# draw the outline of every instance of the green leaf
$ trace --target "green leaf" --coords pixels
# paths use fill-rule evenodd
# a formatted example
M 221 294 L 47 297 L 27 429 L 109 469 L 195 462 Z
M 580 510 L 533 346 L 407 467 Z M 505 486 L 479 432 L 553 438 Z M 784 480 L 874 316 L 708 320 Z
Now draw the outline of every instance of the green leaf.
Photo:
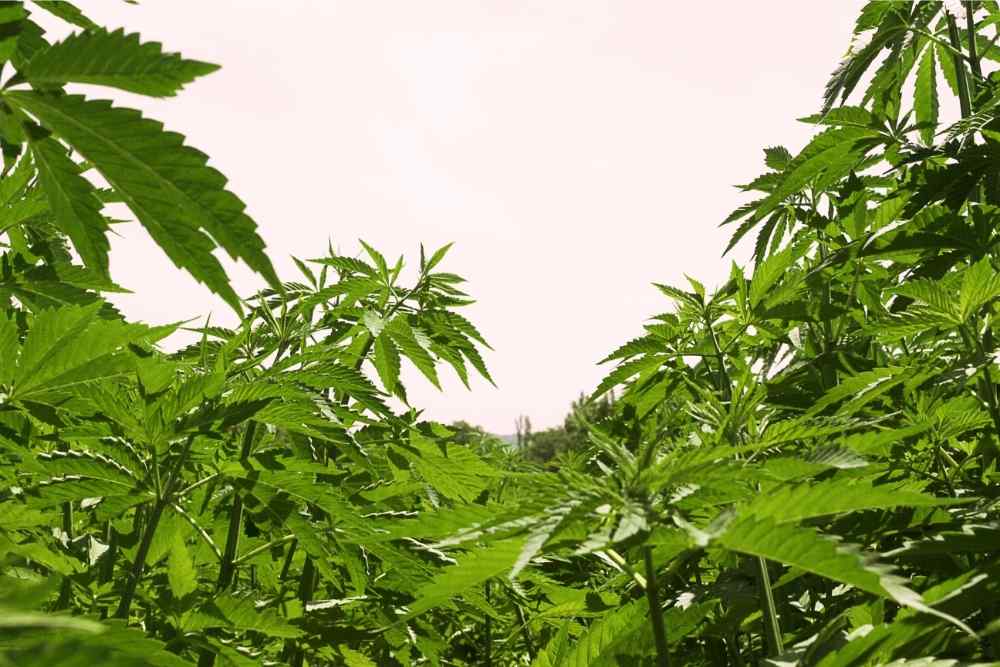
M 134 93 L 158 97 L 173 96 L 186 84 L 201 76 L 214 72 L 219 66 L 203 62 L 183 59 L 179 54 L 162 52 L 161 44 L 154 42 L 141 43 L 138 34 L 125 34 L 122 28 L 111 33 L 101 27 L 73 34 L 63 40 L 35 53 L 23 73 L 32 84 L 55 87 L 68 83 L 78 83 L 108 86 Z
M 59 228 L 69 237 L 84 263 L 104 277 L 108 277 L 108 259 L 109 245 L 106 235 L 108 224 L 101 212 L 103 205 L 90 182 L 80 175 L 78 166 L 69 158 L 63 146 L 32 123 L 26 129 L 29 147 L 38 170 L 41 186 Z
M 190 554 L 181 531 L 175 531 L 173 544 L 168 557 L 168 567 L 167 572 L 169 585 L 175 598 L 181 599 L 197 589 L 197 574 Z
M 789 524 L 780 524 L 773 519 L 749 516 L 734 521 L 716 538 L 718 543 L 730 550 L 767 559 L 849 585 L 871 594 L 893 600 L 901 605 L 945 618 L 973 635 L 972 631 L 958 621 L 928 607 L 918 594 L 905 586 L 902 579 L 890 574 L 890 568 L 878 564 L 871 558 L 850 545 L 839 543 L 813 529 Z
M 14 379 L 19 343 L 19 332 L 13 312 L 0 312 L 0 385 L 10 385 Z
M 399 353 L 390 336 L 386 334 L 377 336 L 374 343 L 374 355 L 373 359 L 376 370 L 387 392 L 394 392 L 399 381 L 400 367 L 401 366 Z
M 777 171 L 781 171 L 788 166 L 792 158 L 790 153 L 784 146 L 772 146 L 764 149 L 765 155 L 765 162 L 766 166 Z
M 86 30 L 100 29 L 94 22 L 84 15 L 80 9 L 71 3 L 65 0 L 36 0 L 34 4 L 48 12 L 58 17 L 71 24 L 82 28 Z
M 107 101 L 91 101 L 79 96 L 18 91 L 5 93 L 4 100 L 31 114 L 93 164 L 122 198 L 157 243 L 178 267 L 182 268 L 222 297 L 236 310 L 240 311 L 240 300 L 230 285 L 227 274 L 212 252 L 217 243 L 235 259 L 241 259 L 278 290 L 280 284 L 252 221 L 244 212 L 244 203 L 225 188 L 227 178 L 206 164 L 207 155 L 183 144 L 183 135 L 164 131 L 160 123 L 144 118 L 139 111 L 114 107 Z
M 756 494 L 740 513 L 774 521 L 779 524 L 800 522 L 804 520 L 850 512 L 901 507 L 932 507 L 953 505 L 960 501 L 928 495 L 910 488 L 889 484 L 875 486 L 868 480 L 851 481 L 835 477 L 815 484 L 804 483 L 782 486 L 770 492 Z
M 924 126 L 919 130 L 924 143 L 928 145 L 932 144 L 938 122 L 939 106 L 937 89 L 935 52 L 933 47 L 928 47 L 920 61 L 917 73 L 915 86 L 914 105 L 917 123 Z
M 417 472 L 440 493 L 449 499 L 470 502 L 486 487 L 490 479 L 502 474 L 485 463 L 467 446 L 456 443 L 447 444 L 435 442 L 411 431 L 410 442 L 416 453 L 405 447 L 400 447 L 396 450 L 408 460 Z
M 762 202 L 753 215 L 753 221 L 759 221 L 777 208 L 785 199 L 798 191 L 819 174 L 823 173 L 827 176 L 844 176 L 853 168 L 867 150 L 861 140 L 878 136 L 875 131 L 867 128 L 850 126 L 832 128 L 814 137 L 811 141 L 788 166 L 781 184 L 766 198 Z
M 589 627 L 584 635 L 572 643 L 571 649 L 560 658 L 550 662 L 553 667 L 593 667 L 604 666 L 609 667 L 622 664 L 617 658 L 624 652 L 631 654 L 641 647 L 635 645 L 636 636 L 649 622 L 649 607 L 645 598 L 641 598 L 606 615 Z
M 958 312 L 963 321 L 967 320 L 984 305 L 990 301 L 1000 296 L 1000 273 L 994 270 L 989 260 L 984 258 L 969 267 L 964 273 L 960 291 Z
M 435 367 L 435 362 L 426 349 L 421 345 L 409 324 L 403 316 L 397 316 L 386 325 L 385 332 L 389 334 L 401 353 L 412 362 L 431 383 L 439 389 L 441 389 Z
M 20 2 L 8 2 L 0 5 L 0 64 L 16 58 L 16 53 L 20 44 L 20 38 L 26 23 L 27 14 Z
M 414 602 L 408 606 L 407 618 L 411 618 L 440 605 L 444 604 L 454 597 L 493 578 L 510 571 L 517 559 L 523 545 L 521 540 L 514 539 L 497 542 L 472 552 L 461 558 L 457 564 L 447 567 L 417 591 Z
M 201 627 L 230 627 L 264 633 L 272 637 L 291 638 L 302 636 L 302 631 L 290 624 L 272 609 L 258 611 L 255 607 L 253 598 L 228 595 L 222 595 L 214 598 L 209 606 L 210 611 L 224 619 L 225 623 L 220 625 L 210 623 Z
M 92 305 L 40 311 L 23 345 L 13 379 L 12 400 L 42 400 L 45 393 L 60 390 L 77 389 L 104 379 L 130 373 L 135 368 L 132 353 L 126 348 L 126 344 L 142 341 L 155 341 L 170 331 L 158 332 L 141 325 L 97 318 L 102 303 L 98 302 Z

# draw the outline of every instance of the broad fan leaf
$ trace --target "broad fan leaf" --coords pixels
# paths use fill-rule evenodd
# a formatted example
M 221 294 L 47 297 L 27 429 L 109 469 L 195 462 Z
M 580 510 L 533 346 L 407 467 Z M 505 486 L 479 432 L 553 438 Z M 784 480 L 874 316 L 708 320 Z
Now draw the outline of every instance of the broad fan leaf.
M 140 324 L 127 324 L 119 320 L 105 320 L 98 317 L 102 303 L 98 302 L 91 305 L 41 311 L 36 317 L 34 324 L 18 355 L 0 360 L 0 364 L 13 366 L 15 370 L 10 374 L 12 385 L 9 396 L 11 400 L 43 400 L 48 393 L 77 388 L 109 378 L 124 375 L 134 370 L 134 361 L 127 344 L 141 342 L 154 342 L 172 331 L 173 327 L 152 329 Z
M 55 664 L 64 667 L 90 667 L 97 664 L 108 667 L 191 667 L 191 663 L 177 655 L 168 651 L 162 642 L 148 637 L 142 630 L 126 627 L 123 622 L 115 621 L 101 623 L 99 628 L 86 624 L 83 619 L 71 624 L 70 617 L 56 617 L 61 623 L 54 621 L 47 626 L 40 623 L 36 617 L 30 617 L 32 623 L 25 626 L 40 628 L 44 633 L 22 634 L 19 640 L 8 653 L 6 646 L 3 656 L 11 659 L 19 667 L 50 667 Z
M 158 97 L 172 96 L 193 80 L 217 70 L 219 66 L 199 61 L 185 59 L 175 53 L 164 53 L 160 44 L 156 42 L 141 43 L 138 34 L 126 34 L 120 29 L 112 32 L 102 29 L 91 29 L 73 34 L 63 40 L 35 53 L 23 73 L 31 83 L 41 87 L 61 85 L 67 83 L 80 83 L 114 87 L 134 93 Z
M 236 310 L 240 310 L 240 300 L 230 285 L 226 272 L 212 253 L 217 243 L 235 259 L 241 259 L 278 290 L 280 284 L 252 220 L 245 214 L 243 202 L 225 188 L 227 178 L 206 164 L 207 155 L 184 144 L 182 135 L 165 131 L 160 123 L 143 117 L 137 110 L 113 107 L 109 101 L 91 101 L 79 96 L 20 91 L 5 93 L 4 99 L 34 116 L 98 169 L 174 263 L 221 296 Z

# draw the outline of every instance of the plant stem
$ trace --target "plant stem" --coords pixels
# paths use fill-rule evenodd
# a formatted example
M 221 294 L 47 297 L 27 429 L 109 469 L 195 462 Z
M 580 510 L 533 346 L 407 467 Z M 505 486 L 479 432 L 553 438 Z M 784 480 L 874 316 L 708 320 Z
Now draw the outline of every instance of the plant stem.
M 217 590 L 221 591 L 230 587 L 234 579 L 236 566 L 235 559 L 239 544 L 244 504 L 242 496 L 238 490 L 234 490 L 234 496 L 227 533 L 217 584 Z M 251 454 L 256 431 L 256 422 L 251 420 L 244 431 L 239 461 L 244 462 L 248 460 Z
M 515 603 L 514 605 L 519 624 L 520 624 L 522 634 L 531 663 L 535 662 L 537 652 L 531 632 L 530 628 L 524 614 L 523 610 L 519 604 Z
M 73 517 L 73 509 L 72 502 L 67 501 L 62 504 L 62 528 L 68 546 L 74 538 Z M 72 592 L 72 582 L 68 577 L 64 577 L 61 584 L 61 588 L 59 597 L 53 609 L 59 610 L 67 608 L 70 604 Z
M 964 119 L 969 116 L 971 112 L 971 105 L 967 78 L 965 69 L 962 58 L 958 57 L 953 57 L 956 73 L 956 78 L 959 97 L 961 115 Z M 960 53 L 960 39 L 955 19 L 950 13 L 946 15 L 949 35 L 949 39 L 953 48 Z
M 303 614 L 305 614 L 306 605 L 311 600 L 315 582 L 316 572 L 315 566 L 311 558 L 307 557 L 305 561 L 298 591 L 300 601 L 302 605 Z M 289 662 L 290 667 L 303 667 L 304 655 L 300 646 L 294 646 L 291 651 Z
M 758 555 L 756 559 L 757 575 L 763 620 L 768 657 L 776 657 L 784 652 L 782 636 L 772 591 L 769 573 L 766 560 Z
M 668 647 L 655 570 L 652 555 L 652 547 L 646 545 L 643 549 L 647 585 L 646 592 L 657 653 L 657 667 L 669 667 L 669 656 Z
M 612 562 L 619 566 L 623 570 L 628 573 L 639 586 L 644 590 L 647 588 L 647 581 L 645 577 L 630 566 L 624 558 L 615 549 L 607 549 L 604 552 Z
M 114 617 L 119 619 L 128 620 L 131 606 L 138 583 L 142 576 L 151 543 L 163 511 L 167 503 L 164 498 L 160 498 L 155 503 L 152 511 L 146 522 L 142 537 L 119 606 L 116 611 Z
M 146 520 L 144 530 L 126 586 L 118 608 L 115 614 L 115 618 L 122 619 L 127 621 L 137 586 L 142 576 L 151 543 L 164 509 L 169 504 L 181 470 L 186 461 L 195 435 L 190 435 L 186 440 L 182 451 L 173 467 L 168 474 L 166 481 L 159 496 L 156 500 L 150 515 Z
M 975 20 L 973 15 L 975 10 L 975 5 L 971 2 L 965 2 L 966 14 L 966 25 L 969 43 L 968 48 L 969 55 L 968 58 L 971 70 L 974 76 L 974 81 L 983 79 L 983 75 L 977 50 L 976 39 Z M 969 92 L 976 93 L 973 90 Z
M 293 539 L 287 551 L 279 578 L 280 581 L 284 582 L 287 578 L 288 574 L 297 546 L 297 540 Z
M 492 618 L 487 614 L 484 623 L 484 663 L 485 667 L 491 667 L 492 663 L 492 645 L 493 641 L 492 624 Z M 491 589 L 489 580 L 484 585 L 484 596 L 489 606 Z
M 291 541 L 295 539 L 295 535 L 286 535 L 286 536 L 273 540 L 265 544 L 255 548 L 245 553 L 234 559 L 233 563 L 236 565 L 251 559 L 259 554 L 264 552 L 280 544 Z
M 983 366 L 983 377 L 979 382 L 980 399 L 986 403 L 993 422 L 996 441 L 1000 443 L 1000 407 L 998 403 L 989 362 L 982 344 L 975 331 L 963 324 L 959 330 L 967 349 L 975 358 L 977 363 Z M 993 443 L 990 455 L 996 457 L 998 450 L 997 445 Z

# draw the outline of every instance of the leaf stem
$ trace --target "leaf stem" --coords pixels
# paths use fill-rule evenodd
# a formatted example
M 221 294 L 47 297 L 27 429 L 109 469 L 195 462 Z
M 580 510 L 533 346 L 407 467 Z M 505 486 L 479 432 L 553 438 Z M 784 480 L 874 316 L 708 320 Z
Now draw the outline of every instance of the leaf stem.
M 757 575 L 759 590 L 768 657 L 773 658 L 779 656 L 784 650 L 782 636 L 773 595 L 766 559 L 757 555 L 756 560 Z
M 613 563 L 629 574 L 638 585 L 644 590 L 647 588 L 647 579 L 628 564 L 626 560 L 616 550 L 608 548 L 603 552 Z
M 237 565 L 249 560 L 262 553 L 278 545 L 294 540 L 295 536 L 292 534 L 282 537 L 271 541 L 265 544 L 255 548 L 241 555 L 233 560 L 233 564 Z

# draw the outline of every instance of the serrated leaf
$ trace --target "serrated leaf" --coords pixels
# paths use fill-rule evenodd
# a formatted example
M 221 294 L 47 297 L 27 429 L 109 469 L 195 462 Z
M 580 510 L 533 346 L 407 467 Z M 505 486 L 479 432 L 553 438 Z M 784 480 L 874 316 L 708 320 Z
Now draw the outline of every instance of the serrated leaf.
M 936 77 L 936 66 L 935 51 L 932 45 L 926 49 L 918 67 L 915 86 L 914 105 L 917 123 L 922 125 L 920 133 L 924 143 L 928 145 L 932 144 L 938 122 L 939 107 Z
M 952 505 L 959 501 L 925 494 L 915 490 L 897 485 L 872 485 L 869 480 L 850 481 L 835 477 L 818 483 L 804 483 L 782 486 L 769 492 L 756 494 L 740 513 L 771 520 L 778 524 L 793 523 L 809 519 L 851 512 L 900 507 L 932 507 Z
M 218 244 L 235 259 L 241 259 L 279 290 L 280 284 L 252 221 L 244 212 L 244 203 L 225 188 L 226 180 L 222 174 L 206 165 L 208 156 L 184 144 L 182 135 L 164 131 L 160 123 L 144 118 L 139 111 L 114 107 L 108 101 L 91 101 L 79 96 L 18 91 L 5 93 L 6 100 L 34 116 L 95 166 L 118 193 L 157 243 L 178 267 L 182 268 L 222 297 L 236 310 L 240 311 L 240 300 L 230 285 L 225 270 L 211 252 Z
M 973 634 L 969 629 L 958 621 L 928 607 L 918 594 L 905 586 L 902 579 L 890 574 L 890 568 L 876 563 L 871 555 L 864 554 L 855 547 L 834 541 L 811 528 L 787 524 L 780 524 L 772 519 L 747 516 L 730 523 L 716 539 L 719 544 L 731 550 L 768 559 L 846 584 L 871 594 L 893 600 L 899 604 L 944 618 Z
M 375 340 L 373 361 L 377 372 L 387 392 L 394 392 L 399 381 L 400 367 L 400 357 L 395 345 L 388 334 L 378 336 Z
M 401 354 L 411 361 L 420 371 L 436 388 L 441 389 L 437 374 L 434 360 L 425 348 L 421 345 L 405 317 L 397 316 L 386 325 L 385 332 L 389 334 Z
M 108 277 L 108 254 L 110 246 L 106 236 L 109 227 L 101 211 L 103 205 L 89 181 L 82 177 L 76 164 L 70 160 L 63 146 L 32 124 L 27 129 L 28 144 L 38 170 L 41 186 L 59 228 L 69 237 L 84 263 L 104 277 Z
M 156 42 L 141 43 L 138 34 L 127 34 L 121 29 L 110 32 L 102 28 L 93 27 L 83 32 L 73 34 L 61 41 L 34 53 L 23 72 L 30 82 L 43 86 L 58 86 L 68 83 L 78 83 L 108 86 L 134 93 L 158 97 L 172 96 L 193 80 L 217 70 L 218 66 L 203 62 L 185 59 L 175 53 L 164 53 L 160 44 Z
M 445 568 L 429 582 L 418 589 L 413 603 L 408 606 L 407 618 L 411 618 L 431 609 L 446 603 L 453 597 L 460 595 L 467 590 L 510 571 L 522 549 L 522 541 L 514 539 L 497 542 L 472 552 L 460 558 L 457 564 Z
M 167 574 L 170 587 L 175 599 L 181 599 L 197 589 L 197 574 L 190 554 L 181 531 L 174 532 L 174 538 L 168 558 Z

